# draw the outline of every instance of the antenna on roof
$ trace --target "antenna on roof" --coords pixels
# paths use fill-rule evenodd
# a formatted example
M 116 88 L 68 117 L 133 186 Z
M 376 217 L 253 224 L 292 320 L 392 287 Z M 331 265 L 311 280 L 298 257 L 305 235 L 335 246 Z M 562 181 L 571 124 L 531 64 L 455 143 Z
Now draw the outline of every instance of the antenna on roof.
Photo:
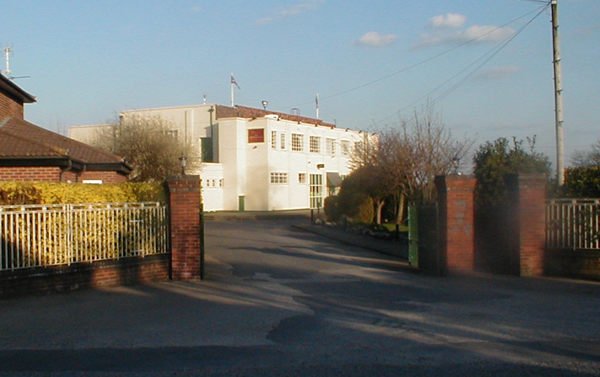
M 10 58 L 13 52 L 12 47 L 8 46 L 3 49 L 5 61 L 5 69 L 0 72 L 9 79 L 12 80 L 22 78 L 28 78 L 31 76 L 22 76 L 16 77 L 11 75 L 12 72 L 10 68 Z
M 9 78 L 10 78 L 11 73 L 10 66 L 10 56 L 12 53 L 12 48 L 7 46 L 3 49 L 5 61 L 5 68 L 6 69 L 2 70 L 2 74 Z

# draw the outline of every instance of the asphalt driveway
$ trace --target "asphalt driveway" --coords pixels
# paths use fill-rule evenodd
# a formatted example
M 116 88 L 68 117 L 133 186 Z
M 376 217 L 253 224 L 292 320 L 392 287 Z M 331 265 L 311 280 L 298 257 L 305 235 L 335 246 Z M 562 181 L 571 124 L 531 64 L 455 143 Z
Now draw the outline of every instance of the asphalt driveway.
M 600 284 L 568 280 L 483 276 L 437 278 L 407 272 L 404 261 L 368 250 L 341 243 L 291 227 L 294 220 L 209 221 L 206 228 L 207 281 L 161 283 L 0 301 L 0 375 L 105 376 L 137 375 L 144 376 L 332 376 L 465 375 L 600 376 Z

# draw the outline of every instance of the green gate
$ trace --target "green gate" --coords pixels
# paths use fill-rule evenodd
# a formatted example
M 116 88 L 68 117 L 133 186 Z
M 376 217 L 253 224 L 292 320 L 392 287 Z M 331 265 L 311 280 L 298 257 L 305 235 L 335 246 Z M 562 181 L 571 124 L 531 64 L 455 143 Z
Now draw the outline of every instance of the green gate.
M 419 257 L 418 251 L 419 245 L 418 239 L 419 239 L 417 212 L 417 206 L 411 203 L 408 208 L 408 261 L 410 266 L 418 269 L 419 265 L 418 261 Z

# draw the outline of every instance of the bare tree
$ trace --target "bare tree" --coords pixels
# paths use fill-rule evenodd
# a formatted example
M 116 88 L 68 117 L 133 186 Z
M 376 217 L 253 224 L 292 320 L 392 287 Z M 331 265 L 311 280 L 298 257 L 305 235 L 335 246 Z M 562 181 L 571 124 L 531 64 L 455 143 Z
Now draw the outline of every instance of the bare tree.
M 571 160 L 573 165 L 578 167 L 595 166 L 600 166 L 600 139 L 594 144 L 592 145 L 589 151 L 579 151 L 574 154 Z
M 177 139 L 177 135 L 170 132 L 172 127 L 165 121 L 158 117 L 129 116 L 101 131 L 93 143 L 96 146 L 121 156 L 134 167 L 129 179 L 136 181 L 161 181 L 171 175 L 179 174 L 182 170 L 180 157 L 189 156 L 190 146 Z M 188 169 L 194 165 L 195 161 L 188 159 L 187 163 Z
M 391 128 L 380 133 L 376 159 L 381 168 L 385 184 L 393 190 L 397 205 L 397 223 L 401 222 L 404 216 L 406 201 L 413 202 L 430 202 L 435 200 L 435 192 L 434 179 L 436 175 L 450 174 L 456 168 L 459 161 L 464 158 L 473 142 L 467 139 L 455 139 L 449 130 L 444 127 L 439 115 L 428 105 L 422 112 L 415 112 L 413 119 L 402 122 L 399 128 Z

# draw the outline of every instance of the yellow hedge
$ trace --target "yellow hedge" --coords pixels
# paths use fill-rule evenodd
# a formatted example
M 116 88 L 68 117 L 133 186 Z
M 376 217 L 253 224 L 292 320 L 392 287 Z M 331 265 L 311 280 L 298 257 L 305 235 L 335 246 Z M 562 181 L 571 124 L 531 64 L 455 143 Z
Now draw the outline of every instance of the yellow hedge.
M 0 182 L 0 205 L 42 204 L 87 203 L 115 203 L 119 202 L 166 201 L 166 194 L 164 186 L 159 183 L 130 183 L 93 185 L 89 184 L 54 183 L 24 182 Z

